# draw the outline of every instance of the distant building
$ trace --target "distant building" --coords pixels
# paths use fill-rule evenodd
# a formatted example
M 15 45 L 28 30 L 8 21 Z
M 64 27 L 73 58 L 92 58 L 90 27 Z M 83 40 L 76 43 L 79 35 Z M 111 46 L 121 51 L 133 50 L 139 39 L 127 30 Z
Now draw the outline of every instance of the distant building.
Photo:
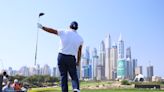
M 53 67 L 53 70 L 52 73 L 53 71 L 52 75 L 53 77 L 57 77 L 57 71 L 56 67 Z
M 133 75 L 132 61 L 131 54 L 131 48 L 129 46 L 126 50 L 126 61 L 127 67 L 126 74 L 126 78 L 132 80 L 133 78 L 132 74 Z
M 131 60 L 131 48 L 129 46 L 126 50 L 126 58 L 130 58 Z
M 97 66 L 97 72 L 96 70 L 97 74 L 96 80 L 103 80 L 102 76 L 103 78 L 102 73 L 102 66 L 100 65 Z
M 98 60 L 97 49 L 95 47 L 92 52 L 92 72 L 93 80 L 96 80 L 97 74 L 97 70 Z
M 102 70 L 98 72 L 102 73 L 101 74 L 101 77 L 103 81 L 105 78 L 105 45 L 104 41 L 101 41 L 100 47 L 100 51 L 99 62 L 98 66 L 99 64 L 99 69 L 100 69 Z M 100 67 L 101 67 L 102 68 L 100 68 Z
M 111 72 L 110 67 L 110 55 L 111 41 L 110 35 L 109 33 L 106 37 L 104 43 L 105 41 L 105 79 L 108 80 L 110 79 L 110 70 Z
M 7 75 L 13 76 L 13 72 L 12 67 L 9 67 L 7 73 L 9 74 Z
M 118 58 L 117 50 L 117 46 L 118 45 L 114 44 L 111 49 L 110 52 L 110 78 L 111 80 L 115 80 L 117 78 L 116 74 L 117 76 L 117 58 L 118 60 L 117 56 Z
M 121 33 L 118 40 L 117 48 L 118 48 L 117 52 L 118 50 L 118 55 L 117 68 L 117 78 L 122 79 L 126 78 L 126 67 L 127 69 L 126 65 L 127 66 L 126 62 L 124 58 L 124 42 L 122 38 L 122 37 Z
M 120 59 L 124 59 L 124 42 L 122 38 L 122 37 L 121 33 L 120 36 L 118 40 L 118 47 L 117 45 L 118 49 L 118 61 Z
M 136 75 L 135 74 L 135 69 L 137 66 L 137 61 L 138 63 L 137 59 L 133 59 L 132 62 L 132 79 L 134 79 Z
M 49 64 L 45 64 L 43 68 L 42 76 L 43 75 L 51 75 L 51 70 L 49 66 L 47 65 Z
M 12 76 L 19 75 L 19 72 L 15 70 L 13 70 L 13 72 Z
M 90 56 L 89 47 L 86 47 L 86 48 L 82 56 L 81 65 L 81 79 L 91 79 L 92 75 L 91 67 L 91 63 Z
M 34 67 L 30 67 L 29 70 L 29 76 L 32 76 L 37 74 L 36 68 Z
M 41 74 L 41 71 L 40 66 L 41 65 L 37 64 L 36 69 L 36 74 L 39 75 Z
M 152 81 L 152 76 L 154 76 L 153 66 L 151 65 L 147 67 L 147 79 L 150 81 Z
M 139 74 L 143 74 L 142 71 L 142 66 L 137 66 L 135 69 L 135 75 Z
M 120 79 L 125 79 L 126 75 L 126 61 L 124 59 L 120 60 L 122 59 L 118 60 L 117 67 L 117 78 Z
M 158 76 L 152 76 L 152 82 L 161 82 L 162 80 L 162 78 Z
M 24 66 L 22 67 L 21 67 L 19 71 L 19 75 L 25 76 L 29 76 L 31 71 L 32 74 L 30 75 L 35 74 L 32 70 L 32 68 L 30 72 L 29 69 L 29 68 L 25 66 Z
M 126 79 L 128 79 L 132 80 L 133 77 L 132 76 L 133 69 L 132 66 L 132 60 L 130 58 L 126 58 L 125 62 L 126 66 L 126 76 L 125 74 Z

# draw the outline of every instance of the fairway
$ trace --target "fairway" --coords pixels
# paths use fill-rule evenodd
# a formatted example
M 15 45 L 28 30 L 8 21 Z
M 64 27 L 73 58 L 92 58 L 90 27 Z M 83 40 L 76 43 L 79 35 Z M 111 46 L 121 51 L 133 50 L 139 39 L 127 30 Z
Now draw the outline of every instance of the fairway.
M 95 86 L 100 85 L 104 85 L 111 86 L 117 83 L 120 83 L 118 82 L 81 82 L 80 84 L 81 92 L 164 92 L 164 90 L 154 89 L 143 89 L 127 88 L 128 87 L 116 88 L 116 87 L 103 89 L 103 88 L 98 89 L 94 88 Z M 33 88 L 28 91 L 29 92 L 61 92 L 61 88 L 59 87 L 50 87 L 48 88 Z M 69 92 L 72 92 L 72 89 L 70 81 L 69 84 Z M 88 89 L 91 87 L 93 89 Z
M 160 90 L 146 89 L 100 89 L 98 90 L 81 90 L 81 92 L 164 92 L 164 90 Z M 27 92 L 61 92 L 61 90 L 60 89 L 50 88 L 40 88 L 36 89 L 33 89 Z M 68 92 L 73 92 L 71 90 Z

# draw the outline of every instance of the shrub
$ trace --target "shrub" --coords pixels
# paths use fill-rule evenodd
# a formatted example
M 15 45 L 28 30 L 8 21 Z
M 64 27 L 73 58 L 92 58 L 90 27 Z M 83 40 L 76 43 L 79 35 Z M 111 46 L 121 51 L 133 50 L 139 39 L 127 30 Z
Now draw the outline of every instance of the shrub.
M 121 83 L 123 85 L 129 85 L 131 84 L 127 81 L 129 80 L 122 80 Z

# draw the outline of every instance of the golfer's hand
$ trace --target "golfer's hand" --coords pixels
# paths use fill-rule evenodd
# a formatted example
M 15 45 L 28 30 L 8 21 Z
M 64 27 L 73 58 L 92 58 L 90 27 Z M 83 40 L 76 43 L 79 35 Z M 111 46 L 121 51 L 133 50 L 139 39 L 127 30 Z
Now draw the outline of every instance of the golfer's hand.
M 44 27 L 39 23 L 37 23 L 37 27 L 41 29 Z

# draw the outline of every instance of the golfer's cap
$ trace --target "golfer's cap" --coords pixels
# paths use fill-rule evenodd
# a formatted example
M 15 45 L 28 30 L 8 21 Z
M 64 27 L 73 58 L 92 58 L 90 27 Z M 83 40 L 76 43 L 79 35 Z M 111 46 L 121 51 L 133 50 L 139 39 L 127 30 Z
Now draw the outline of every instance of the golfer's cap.
M 70 28 L 76 30 L 78 29 L 78 23 L 76 21 L 73 21 L 72 23 L 71 21 Z

